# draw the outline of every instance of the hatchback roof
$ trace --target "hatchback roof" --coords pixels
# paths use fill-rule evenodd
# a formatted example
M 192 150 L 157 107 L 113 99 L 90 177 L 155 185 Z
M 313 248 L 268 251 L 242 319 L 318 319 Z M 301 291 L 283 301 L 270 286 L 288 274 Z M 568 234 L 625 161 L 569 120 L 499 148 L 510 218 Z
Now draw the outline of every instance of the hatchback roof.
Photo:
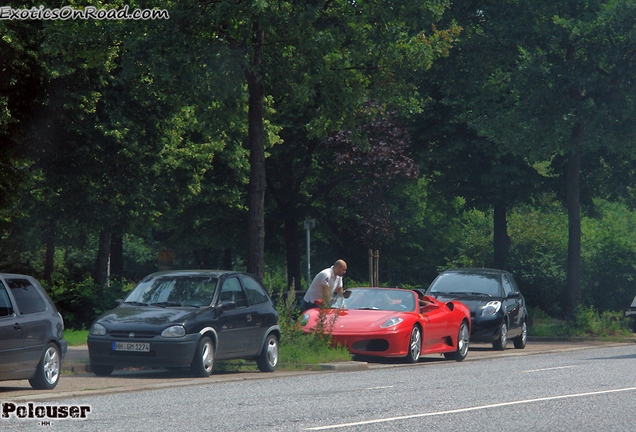
M 241 271 L 225 270 L 207 270 L 203 269 L 201 270 L 171 270 L 156 272 L 148 275 L 147 277 L 165 276 L 169 276 L 174 275 L 174 276 L 183 275 L 205 275 L 221 277 L 222 276 L 232 274 L 249 274 Z

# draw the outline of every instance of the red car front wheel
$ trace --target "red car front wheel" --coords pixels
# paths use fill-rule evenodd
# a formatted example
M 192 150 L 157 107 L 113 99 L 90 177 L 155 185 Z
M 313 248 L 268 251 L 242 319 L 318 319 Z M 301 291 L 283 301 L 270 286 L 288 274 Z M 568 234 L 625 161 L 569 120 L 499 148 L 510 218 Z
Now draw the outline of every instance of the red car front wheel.
M 408 351 L 406 358 L 407 362 L 414 363 L 418 362 L 421 353 L 422 345 L 422 340 L 420 328 L 418 326 L 414 326 L 412 330 L 409 344 Z

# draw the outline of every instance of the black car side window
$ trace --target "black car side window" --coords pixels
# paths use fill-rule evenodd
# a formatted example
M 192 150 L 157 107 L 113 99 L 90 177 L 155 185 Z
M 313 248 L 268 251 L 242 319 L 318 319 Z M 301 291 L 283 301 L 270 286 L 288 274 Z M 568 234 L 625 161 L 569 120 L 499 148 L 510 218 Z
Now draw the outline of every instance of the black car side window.
M 249 304 L 258 304 L 263 303 L 267 301 L 267 296 L 258 282 L 252 278 L 244 275 L 242 279 L 245 288 L 246 288 Z
M 502 284 L 504 292 L 504 295 L 507 296 L 512 292 L 514 291 L 512 286 L 510 282 L 506 276 L 504 275 L 502 279 Z
M 220 296 L 220 301 L 231 301 L 235 302 L 237 307 L 242 307 L 247 306 L 247 303 L 245 295 L 237 278 L 233 277 L 224 281 L 221 291 Z
M 5 279 L 8 285 L 16 302 L 18 310 L 23 315 L 46 311 L 46 305 L 42 297 L 36 288 L 26 279 Z
M 12 306 L 6 290 L 0 282 L 0 317 L 8 316 L 13 314 L 13 308 Z
M 513 276 L 508 274 L 503 276 L 505 277 L 505 278 L 509 283 L 511 287 L 512 292 L 516 292 L 515 293 L 519 292 L 518 287 Z

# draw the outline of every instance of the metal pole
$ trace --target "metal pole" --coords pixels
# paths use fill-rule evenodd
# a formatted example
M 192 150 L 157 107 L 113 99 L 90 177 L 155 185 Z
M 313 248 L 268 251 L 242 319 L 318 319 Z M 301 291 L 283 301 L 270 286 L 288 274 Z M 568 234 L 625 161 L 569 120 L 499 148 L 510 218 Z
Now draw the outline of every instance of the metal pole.
M 372 249 L 368 249 L 369 263 L 369 281 L 370 287 L 374 287 L 373 280 L 374 271 L 373 270 L 373 254 Z
M 310 220 L 306 220 L 303 224 L 306 231 L 307 253 L 307 286 L 309 287 L 312 281 L 311 277 L 310 264 L 310 230 L 316 226 L 316 219 L 311 219 Z
M 308 285 L 308 288 L 312 281 L 311 282 L 310 261 L 310 231 L 309 224 L 305 223 L 306 228 L 306 232 L 307 254 L 307 287 Z
M 375 286 L 379 286 L 379 250 L 376 250 L 374 254 L 374 266 L 375 276 L 374 278 Z

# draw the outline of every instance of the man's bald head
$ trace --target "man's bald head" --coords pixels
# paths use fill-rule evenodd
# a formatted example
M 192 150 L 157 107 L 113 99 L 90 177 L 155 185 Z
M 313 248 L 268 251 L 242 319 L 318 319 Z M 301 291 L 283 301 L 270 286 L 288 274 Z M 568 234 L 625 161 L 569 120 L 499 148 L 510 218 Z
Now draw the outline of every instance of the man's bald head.
M 347 269 L 347 265 L 345 261 L 340 259 L 335 262 L 333 267 L 334 269 L 334 273 L 338 276 L 342 276 L 346 273 Z

